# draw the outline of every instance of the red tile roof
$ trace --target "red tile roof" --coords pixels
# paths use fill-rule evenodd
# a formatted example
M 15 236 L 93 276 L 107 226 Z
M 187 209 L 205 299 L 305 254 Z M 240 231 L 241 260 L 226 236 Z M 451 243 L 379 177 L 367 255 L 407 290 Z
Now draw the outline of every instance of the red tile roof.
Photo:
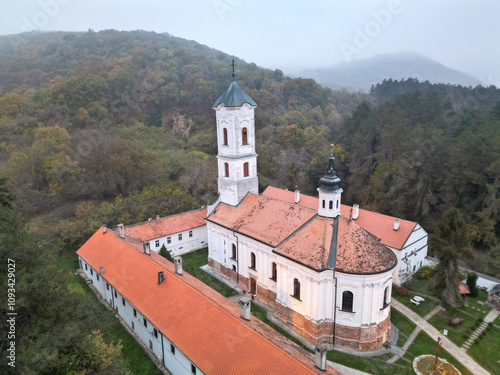
M 316 214 L 315 210 L 260 196 L 250 193 L 248 193 L 238 206 L 234 207 L 221 202 L 207 219 L 207 220 L 221 225 L 232 230 L 242 233 L 274 247 L 287 238 L 301 226 L 309 220 Z
M 400 225 L 398 230 L 394 232 L 394 221 L 396 218 L 370 211 L 359 209 L 359 215 L 355 222 L 361 227 L 370 233 L 381 239 L 381 243 L 395 249 L 402 249 L 417 223 L 406 220 L 400 219 Z M 291 203 L 295 202 L 295 192 L 269 186 L 261 195 Z M 301 194 L 297 206 L 305 207 L 316 210 L 318 209 L 318 198 Z M 347 218 L 350 218 L 352 206 L 341 204 L 341 215 Z
M 347 218 L 339 217 L 338 233 L 335 270 L 345 272 L 366 274 L 384 272 L 396 266 L 397 260 L 393 252 L 384 246 L 373 236 L 353 222 L 349 222 Z M 292 236 L 276 248 L 276 252 L 317 270 L 326 269 L 329 256 L 333 229 L 332 228 L 333 220 L 317 216 L 301 228 Z
M 142 242 L 170 235 L 201 226 L 206 225 L 204 220 L 207 215 L 207 208 L 203 208 L 183 213 L 174 215 L 173 215 L 136 224 L 125 226 L 125 235 Z
M 468 285 L 464 284 L 466 283 L 460 282 L 459 287 L 459 293 L 462 294 L 470 294 L 470 290 L 468 286 Z
M 238 374 L 243 372 L 247 374 L 313 374 L 317 373 L 312 366 L 308 367 L 278 347 L 241 320 L 219 306 L 186 281 L 184 276 L 177 275 L 153 260 L 159 255 L 152 253 L 150 257 L 137 250 L 141 248 L 139 244 L 132 246 L 131 240 L 123 240 L 110 230 L 103 234 L 100 228 L 76 253 L 96 270 L 104 268 L 103 278 L 112 285 L 197 366 L 206 374 Z M 165 271 L 165 280 L 161 285 L 157 285 L 157 275 L 159 271 Z M 257 319 L 252 317 L 252 323 L 256 323 Z

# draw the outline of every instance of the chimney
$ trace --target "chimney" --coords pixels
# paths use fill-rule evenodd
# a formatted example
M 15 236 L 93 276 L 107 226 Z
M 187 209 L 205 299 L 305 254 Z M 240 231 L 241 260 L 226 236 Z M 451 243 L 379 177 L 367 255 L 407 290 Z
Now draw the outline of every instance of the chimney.
M 148 218 L 148 222 L 152 221 L 152 218 Z
M 156 219 L 160 219 L 160 216 L 158 215 L 156 215 Z
M 352 219 L 354 220 L 358 219 L 359 215 L 359 204 L 354 204 L 353 207 Z
M 175 272 L 180 275 L 182 275 L 183 270 L 182 269 L 182 257 L 178 256 L 177 256 L 175 257 L 174 258 Z
M 144 243 L 143 241 L 143 250 L 145 254 L 150 255 L 151 255 L 150 246 L 150 245 L 149 241 L 145 241 Z
M 119 237 L 124 238 L 125 238 L 124 229 L 124 225 L 122 224 L 118 224 Z
M 158 285 L 160 285 L 165 279 L 164 273 L 165 272 L 161 271 L 159 272 L 158 273 Z
M 104 235 L 107 231 L 107 229 L 106 224 L 103 224 L 103 233 Z
M 326 371 L 326 364 L 327 364 L 326 360 L 327 348 L 322 344 L 320 344 L 316 346 L 315 351 L 315 366 L 319 369 L 323 371 Z
M 295 198 L 294 203 L 297 204 L 300 200 L 300 192 L 299 190 L 295 190 Z
M 100 270 L 100 271 L 101 276 L 104 272 L 104 269 L 101 265 Z
M 399 229 L 400 221 L 399 219 L 395 219 L 394 224 L 394 231 L 397 231 Z
M 240 314 L 241 318 L 242 318 L 249 321 L 250 320 L 251 312 L 251 299 L 247 297 L 243 297 L 239 300 L 240 308 Z

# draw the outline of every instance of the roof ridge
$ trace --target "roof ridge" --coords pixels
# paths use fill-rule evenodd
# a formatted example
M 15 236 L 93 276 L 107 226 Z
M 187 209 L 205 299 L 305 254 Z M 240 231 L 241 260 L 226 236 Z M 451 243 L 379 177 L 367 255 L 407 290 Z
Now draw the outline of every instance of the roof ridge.
M 147 220 L 140 222 L 135 223 L 126 225 L 123 226 L 129 228 L 139 225 L 143 225 L 144 224 L 156 222 L 159 220 L 160 220 L 181 215 L 184 214 L 191 213 L 202 210 L 206 210 L 208 208 L 204 207 L 201 207 L 203 208 L 194 209 L 189 211 L 181 212 L 170 215 L 157 218 L 151 220 Z

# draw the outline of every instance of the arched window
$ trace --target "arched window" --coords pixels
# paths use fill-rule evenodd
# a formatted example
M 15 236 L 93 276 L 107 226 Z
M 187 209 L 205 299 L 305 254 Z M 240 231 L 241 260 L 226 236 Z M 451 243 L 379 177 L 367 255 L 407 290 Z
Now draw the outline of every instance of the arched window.
M 349 291 L 344 291 L 342 295 L 342 310 L 345 311 L 349 312 L 353 312 L 353 293 Z
M 325 206 L 325 200 L 322 200 L 322 207 L 324 210 Z
M 277 267 L 276 263 L 273 262 L 272 265 L 271 279 L 274 281 L 277 281 Z
M 229 165 L 228 163 L 224 163 L 225 171 L 225 177 L 229 177 Z
M 251 263 L 250 268 L 253 268 L 251 269 L 256 270 L 256 258 L 255 253 L 251 252 Z
M 296 277 L 294 280 L 294 290 L 293 297 L 300 299 L 300 283 L 298 279 Z
M 223 130 L 223 140 L 224 144 L 223 142 L 224 145 L 228 145 L 228 135 L 227 130 L 225 127 Z
M 389 300 L 389 286 L 387 286 L 384 291 L 383 304 L 382 309 L 384 309 L 388 306 L 390 301 Z
M 243 167 L 244 171 L 244 177 L 248 177 L 249 175 L 249 163 L 247 162 L 245 162 L 243 166 L 244 168 Z
M 232 244 L 232 254 L 231 258 L 234 260 L 236 260 L 237 252 L 236 253 L 236 248 L 235 244 Z
M 329 209 L 333 209 L 333 202 L 331 199 L 329 202 Z
M 242 143 L 243 145 L 247 145 L 248 143 L 247 129 L 245 126 L 242 130 Z

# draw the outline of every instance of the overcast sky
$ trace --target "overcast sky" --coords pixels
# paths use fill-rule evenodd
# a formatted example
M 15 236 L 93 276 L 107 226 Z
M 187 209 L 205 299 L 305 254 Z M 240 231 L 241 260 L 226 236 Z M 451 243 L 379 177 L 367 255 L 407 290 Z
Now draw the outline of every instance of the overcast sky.
M 389 52 L 408 51 L 422 54 L 449 67 L 471 74 L 485 83 L 500 85 L 500 0 L 371 0 L 367 1 L 345 0 L 89 0 L 0 0 L 0 34 L 13 34 L 32 29 L 44 30 L 85 31 L 90 28 L 96 31 L 107 29 L 167 32 L 172 35 L 193 40 L 270 69 L 280 68 L 288 73 L 303 68 L 326 67 L 351 60 Z

